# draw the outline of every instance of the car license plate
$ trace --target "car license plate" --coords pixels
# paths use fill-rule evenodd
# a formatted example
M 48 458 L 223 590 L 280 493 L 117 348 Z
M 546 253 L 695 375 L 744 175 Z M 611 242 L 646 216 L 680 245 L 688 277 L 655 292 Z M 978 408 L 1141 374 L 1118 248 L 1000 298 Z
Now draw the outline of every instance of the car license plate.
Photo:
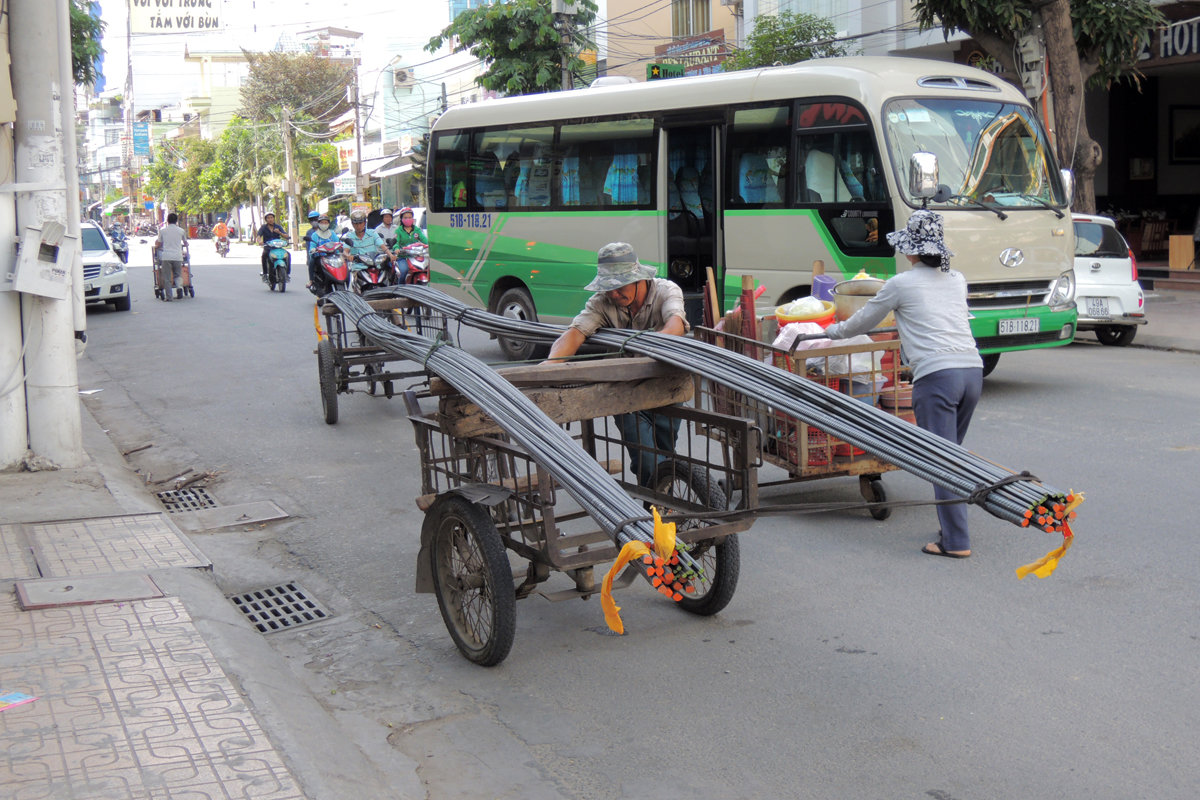
M 999 335 L 1008 335 L 1038 333 L 1040 330 L 1040 318 L 1033 317 L 1031 318 L 1005 319 L 1000 320 L 998 330 Z
M 93 284 L 89 282 L 84 284 L 84 290 L 85 292 L 90 291 L 93 289 Z
M 1109 309 L 1108 298 L 1100 297 L 1085 297 L 1087 314 L 1090 316 L 1101 317 L 1105 317 L 1109 315 Z

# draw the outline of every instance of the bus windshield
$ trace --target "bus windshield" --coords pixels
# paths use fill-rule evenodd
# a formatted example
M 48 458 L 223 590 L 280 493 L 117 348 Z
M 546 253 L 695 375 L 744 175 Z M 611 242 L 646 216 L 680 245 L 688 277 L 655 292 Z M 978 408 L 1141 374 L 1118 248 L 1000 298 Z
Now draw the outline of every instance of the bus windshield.
M 1008 209 L 1060 207 L 1065 205 L 1064 193 L 1045 137 L 1030 108 L 1003 102 L 943 98 L 907 98 L 892 101 L 885 106 L 884 125 L 888 151 L 901 193 L 912 206 L 922 202 L 908 194 L 908 172 L 911 153 L 922 151 L 934 153 L 938 158 L 940 183 L 950 190 L 929 203 L 930 207 L 957 208 L 1001 207 Z

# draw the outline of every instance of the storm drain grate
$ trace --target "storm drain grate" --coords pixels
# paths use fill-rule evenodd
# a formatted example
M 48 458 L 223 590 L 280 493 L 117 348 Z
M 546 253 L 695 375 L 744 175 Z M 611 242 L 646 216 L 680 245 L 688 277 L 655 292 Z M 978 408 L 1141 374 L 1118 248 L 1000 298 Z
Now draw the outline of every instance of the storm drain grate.
M 218 507 L 217 501 L 203 488 L 191 488 L 165 491 L 156 493 L 158 498 L 168 513 L 183 513 Z
M 282 631 L 328 618 L 329 614 L 305 589 L 294 581 L 283 585 L 246 592 L 229 598 L 260 632 L 267 633 Z

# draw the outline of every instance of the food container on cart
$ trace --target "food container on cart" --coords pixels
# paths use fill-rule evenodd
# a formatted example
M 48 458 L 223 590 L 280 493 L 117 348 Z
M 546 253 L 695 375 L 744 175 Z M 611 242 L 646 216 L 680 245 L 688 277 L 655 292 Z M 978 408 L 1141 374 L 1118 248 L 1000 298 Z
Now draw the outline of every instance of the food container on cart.
M 875 296 L 883 286 L 884 281 L 876 278 L 857 276 L 850 280 L 840 282 L 834 286 L 834 302 L 836 319 L 840 321 L 848 319 L 868 302 L 870 298 Z M 894 315 L 889 314 L 879 323 L 879 327 L 890 327 L 895 325 Z
M 793 322 L 813 322 L 823 327 L 827 327 L 834 322 L 836 310 L 835 304 L 829 301 L 811 297 L 801 299 L 801 303 L 808 300 L 815 301 L 810 304 L 814 307 L 812 311 L 798 310 L 792 310 L 796 303 L 785 304 L 776 308 L 775 316 L 780 326 Z M 815 306 L 820 303 L 819 311 Z

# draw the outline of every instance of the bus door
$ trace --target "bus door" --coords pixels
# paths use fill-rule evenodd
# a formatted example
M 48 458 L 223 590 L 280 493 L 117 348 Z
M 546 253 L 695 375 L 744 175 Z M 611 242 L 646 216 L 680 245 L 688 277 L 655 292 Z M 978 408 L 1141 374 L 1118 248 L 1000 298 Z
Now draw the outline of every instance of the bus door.
M 719 288 L 723 278 L 719 198 L 719 185 L 722 173 L 719 161 L 720 122 L 672 121 L 668 119 L 663 122 L 666 162 L 660 168 L 659 175 L 666 187 L 666 207 L 664 240 L 666 244 L 667 276 L 683 289 L 689 321 L 696 323 L 703 320 L 703 293 L 708 268 L 712 268 Z

